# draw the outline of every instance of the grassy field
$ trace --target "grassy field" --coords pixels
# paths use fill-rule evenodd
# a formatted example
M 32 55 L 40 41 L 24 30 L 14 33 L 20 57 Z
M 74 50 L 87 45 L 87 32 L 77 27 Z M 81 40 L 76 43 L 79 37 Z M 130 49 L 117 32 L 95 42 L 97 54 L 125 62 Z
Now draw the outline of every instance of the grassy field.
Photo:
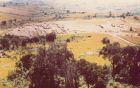
M 12 50 L 4 51 L 5 56 L 4 54 L 4 56 L 0 58 L 0 81 L 2 79 L 6 79 L 6 78 L 10 72 L 14 71 L 15 69 L 16 62 L 19 61 L 22 56 L 30 53 L 32 54 L 36 54 L 36 52 L 29 50 L 31 51 L 23 49 L 19 49 L 17 50 Z M 31 48 L 33 46 L 32 44 Z M 36 47 L 35 45 L 34 47 Z
M 75 36 L 79 36 L 80 37 L 76 38 L 77 39 L 73 41 L 69 43 L 68 42 L 68 46 L 69 50 L 73 52 L 76 59 L 78 60 L 82 58 L 83 58 L 90 62 L 100 64 L 98 65 L 102 65 L 106 64 L 108 65 L 111 63 L 107 60 L 103 59 L 103 58 L 98 56 L 98 52 L 103 46 L 101 42 L 102 38 L 107 36 L 111 38 L 112 37 L 107 35 L 101 34 L 92 33 L 90 34 L 79 34 Z M 21 56 L 29 52 L 26 50 L 12 50 L 10 51 L 5 51 L 4 53 L 8 56 L 10 57 L 8 57 L 0 58 L 0 79 L 6 78 L 9 72 L 13 71 L 15 67 L 15 63 L 21 58 Z M 65 39 L 72 37 L 70 36 L 74 36 L 75 35 L 68 34 L 70 35 L 60 35 L 57 37 L 61 40 L 67 40 Z M 35 48 L 42 47 L 42 45 L 40 44 L 32 44 L 30 47 L 28 44 L 28 48 Z M 47 48 L 47 45 L 46 46 Z
M 10 72 L 14 70 L 15 68 L 15 64 L 21 57 L 21 56 L 18 50 L 13 50 L 15 51 L 7 51 L 3 52 L 7 55 L 1 58 L 0 59 L 0 79 L 3 79 L 7 77 L 9 73 Z
M 59 21 L 54 20 L 54 23 L 63 25 L 67 28 L 74 31 L 79 31 L 77 32 L 73 32 L 71 33 L 76 33 L 80 32 L 80 34 L 59 34 L 57 37 L 57 41 L 62 40 L 73 39 L 68 44 L 68 49 L 73 52 L 74 56 L 76 60 L 84 59 L 89 62 L 94 63 L 95 63 L 102 66 L 105 65 L 111 65 L 111 63 L 108 59 L 102 58 L 104 57 L 99 56 L 99 52 L 102 48 L 104 46 L 101 42 L 101 41 L 104 37 L 108 37 L 111 41 L 115 42 L 116 41 L 120 43 L 123 47 L 127 45 L 127 43 L 117 38 L 107 34 L 98 33 L 83 33 L 86 31 L 90 32 L 94 30 L 96 32 L 96 31 L 100 32 L 104 32 L 105 29 L 104 28 L 110 28 L 111 32 L 113 29 L 113 27 L 111 27 L 111 24 L 119 25 L 121 24 L 125 24 L 127 28 L 127 26 L 134 26 L 136 32 L 140 32 L 139 24 L 140 22 L 133 19 L 133 17 L 129 17 L 125 19 L 117 18 L 93 18 L 89 20 L 87 17 L 89 15 L 93 16 L 96 14 L 65 14 L 68 15 Z M 6 80 L 7 77 L 9 73 L 15 70 L 16 62 L 19 61 L 22 56 L 27 54 L 31 53 L 36 55 L 37 52 L 36 51 L 37 48 L 44 47 L 43 44 L 35 43 L 37 44 L 28 44 L 26 48 L 20 48 L 16 50 L 10 50 L 4 51 L 2 52 L 6 55 L 2 55 L 0 58 L 0 88 L 8 88 L 6 87 L 1 85 L 1 80 Z M 20 19 L 20 20 L 25 18 L 28 19 L 26 17 L 30 16 L 35 13 L 38 8 L 35 6 L 26 6 L 28 7 L 23 6 L 22 8 L 22 6 L 17 8 L 15 7 L 4 7 L 6 8 L 0 7 L 0 21 L 12 19 L 17 18 L 15 19 Z M 140 37 L 120 36 L 122 38 L 126 40 L 136 44 L 140 44 Z M 54 16 L 42 16 L 34 18 L 34 20 L 41 21 L 47 21 L 51 20 L 51 22 L 53 22 L 52 20 Z M 4 35 L 4 32 L 1 28 L 0 32 L 0 36 Z M 106 27 L 98 29 L 100 24 Z M 46 43 L 46 48 L 48 47 L 48 43 Z M 130 33 L 129 29 L 127 29 L 127 33 L 129 31 Z M 68 20 L 68 22 L 66 21 L 64 20 Z M 137 26 L 138 24 L 138 28 Z
M 73 52 L 76 60 L 84 59 L 92 63 L 97 63 L 99 65 L 109 65 L 111 64 L 109 60 L 107 59 L 102 58 L 101 55 L 99 58 L 99 53 L 100 49 L 104 46 L 101 42 L 101 41 L 104 37 L 108 37 L 111 41 L 113 41 L 117 39 L 111 36 L 111 35 L 95 33 L 86 33 L 84 34 L 66 34 L 58 35 L 57 41 L 58 40 L 65 40 L 73 37 L 74 39 L 74 40 L 68 43 L 68 49 Z M 6 78 L 9 72 L 13 71 L 15 67 L 15 63 L 24 55 L 30 53 L 28 52 L 35 54 L 36 54 L 36 51 L 31 52 L 25 49 L 21 49 L 17 50 L 5 51 L 6 55 L 7 55 L 10 57 L 0 58 L 0 79 Z M 43 45 L 41 44 L 31 44 L 33 45 L 28 45 L 27 48 L 30 49 L 36 48 L 43 47 Z M 123 45 L 122 43 L 123 43 L 125 43 L 120 40 L 119 41 L 120 43 L 121 41 L 121 45 Z M 46 49 L 48 46 L 48 44 L 46 44 Z
M 103 34 L 100 34 L 92 33 L 90 34 L 85 34 L 81 35 L 84 36 L 82 39 L 72 42 L 68 44 L 68 48 L 74 53 L 75 57 L 77 60 L 81 59 L 85 59 L 90 62 L 93 63 L 97 63 L 99 65 L 103 65 L 107 64 L 105 65 L 110 65 L 110 62 L 109 61 L 104 59 L 101 57 L 100 58 L 98 53 L 99 51 L 103 46 L 103 43 L 102 45 L 101 41 L 104 37 L 108 37 L 111 38 L 111 36 Z

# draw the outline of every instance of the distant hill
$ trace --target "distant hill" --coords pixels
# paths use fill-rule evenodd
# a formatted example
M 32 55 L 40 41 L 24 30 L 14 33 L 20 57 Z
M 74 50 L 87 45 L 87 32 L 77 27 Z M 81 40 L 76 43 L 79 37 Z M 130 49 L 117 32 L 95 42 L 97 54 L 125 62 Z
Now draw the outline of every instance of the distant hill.
M 12 0 L 12 2 L 21 3 L 42 3 L 42 1 L 40 0 Z
M 44 4 L 42 0 L 9 0 L 11 1 L 7 2 L 7 4 L 14 4 L 12 5 L 17 4 L 22 4 L 20 5 L 27 4 L 32 4 L 30 5 L 34 4 L 37 5 Z

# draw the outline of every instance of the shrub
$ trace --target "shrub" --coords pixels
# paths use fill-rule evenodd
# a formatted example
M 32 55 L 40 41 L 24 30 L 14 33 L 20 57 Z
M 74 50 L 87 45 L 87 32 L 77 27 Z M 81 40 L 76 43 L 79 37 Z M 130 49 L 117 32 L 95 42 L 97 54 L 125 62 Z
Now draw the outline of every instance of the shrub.
M 138 36 L 140 36 L 140 33 L 138 33 Z
M 0 42 L 2 46 L 2 49 L 9 49 L 10 45 L 9 39 L 5 38 L 6 39 L 1 39 Z
M 2 26 L 6 26 L 7 22 L 8 21 L 2 21 L 1 24 Z
M 133 28 L 131 26 L 129 30 L 132 31 L 133 31 Z
M 69 43 L 69 42 L 72 40 L 68 39 L 65 41 Z
M 110 42 L 110 40 L 106 37 L 102 39 L 102 43 L 105 44 L 109 44 Z
M 56 33 L 54 32 L 51 33 L 46 35 L 46 40 L 49 42 L 54 42 L 56 38 Z
M 134 17 L 135 20 L 139 20 L 139 17 L 135 16 Z
M 16 70 L 15 71 L 10 73 L 8 76 L 8 83 L 10 83 L 13 87 L 20 88 L 25 88 L 29 86 L 30 82 L 29 78 L 31 77 L 29 77 L 31 70 L 32 72 L 32 68 L 34 61 L 35 57 L 34 59 L 34 55 L 26 55 L 22 57 L 21 60 L 16 63 Z M 7 86 L 9 86 L 8 84 Z
M 91 87 L 93 87 L 95 84 L 95 88 L 105 88 L 106 84 L 107 81 L 108 83 L 108 77 L 107 77 L 109 74 L 110 73 L 108 67 L 101 67 L 93 63 L 87 62 L 86 60 L 82 59 L 81 60 L 77 62 L 77 64 L 78 68 L 77 66 L 80 75 L 83 76 L 85 81 L 88 88 Z
M 16 67 L 21 68 L 23 67 L 24 68 L 27 70 L 29 70 L 32 66 L 34 62 L 34 57 L 31 53 L 31 55 L 27 55 L 23 56 L 20 60 L 16 65 Z

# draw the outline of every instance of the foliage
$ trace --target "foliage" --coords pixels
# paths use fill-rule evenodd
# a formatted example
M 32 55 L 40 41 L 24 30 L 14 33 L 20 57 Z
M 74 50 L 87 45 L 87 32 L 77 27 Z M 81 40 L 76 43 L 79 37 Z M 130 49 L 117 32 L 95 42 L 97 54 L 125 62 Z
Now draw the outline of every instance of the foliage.
M 106 37 L 102 39 L 102 43 L 105 44 L 109 44 L 110 42 L 110 40 Z
M 136 86 L 140 86 L 140 79 L 139 81 L 140 77 L 140 47 L 138 46 L 129 46 L 122 48 L 121 48 L 119 44 L 115 43 L 116 44 L 111 44 L 107 45 L 100 51 L 103 56 L 109 58 L 112 63 L 112 75 L 115 80 L 121 82 L 131 84 Z
M 77 66 L 78 64 L 78 70 L 80 75 L 83 76 L 86 83 L 88 87 L 89 88 L 89 87 L 102 88 L 106 88 L 106 84 L 108 81 L 109 75 L 110 71 L 109 73 L 109 68 L 105 66 L 103 67 L 97 66 L 96 64 L 88 62 L 83 59 L 82 59 L 79 61 L 78 62 Z
M 72 88 L 78 88 L 81 86 L 86 85 L 86 87 L 91 88 L 89 87 L 102 88 L 106 88 L 106 86 L 109 76 L 109 69 L 107 66 L 101 67 L 103 66 L 99 66 L 93 63 L 90 63 L 82 59 L 80 61 L 76 61 L 72 52 L 67 49 L 67 43 L 63 41 L 61 42 L 53 42 L 49 47 L 47 50 L 42 48 L 41 47 L 38 51 L 38 55 L 37 56 L 29 55 L 23 56 L 16 66 L 17 68 L 14 74 L 9 75 L 8 79 L 12 81 L 18 78 L 23 76 L 27 82 L 30 82 L 29 87 L 30 88 Z M 83 80 L 85 84 L 80 84 L 81 78 L 85 78 Z M 17 83 L 21 80 L 19 79 L 18 79 Z
M 8 35 L 10 34 L 3 36 L 0 40 L 0 49 L 7 49 L 5 50 L 10 49 L 16 49 L 20 47 L 26 47 L 28 43 L 29 44 L 34 43 L 39 43 L 40 42 L 44 44 L 44 42 L 47 42 L 45 41 L 50 42 L 54 42 L 55 38 L 56 40 L 56 35 L 53 31 L 52 33 L 48 34 L 45 36 L 41 36 L 29 38 L 24 36 L 20 36 Z

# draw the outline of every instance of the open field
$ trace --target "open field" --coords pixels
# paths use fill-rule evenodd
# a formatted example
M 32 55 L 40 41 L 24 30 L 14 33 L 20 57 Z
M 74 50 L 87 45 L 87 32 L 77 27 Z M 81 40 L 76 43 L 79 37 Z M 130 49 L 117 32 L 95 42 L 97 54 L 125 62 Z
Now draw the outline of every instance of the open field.
M 99 57 L 99 50 L 104 46 L 101 42 L 101 41 L 104 37 L 108 37 L 111 41 L 117 41 L 121 43 L 122 46 L 125 42 L 121 40 L 117 39 L 115 39 L 117 38 L 107 34 L 102 34 L 93 32 L 94 33 L 88 33 L 72 34 L 59 34 L 57 38 L 59 40 L 64 40 L 69 39 L 73 37 L 75 38 L 74 40 L 68 43 L 68 49 L 73 52 L 76 60 L 85 59 L 85 60 L 90 62 L 93 63 L 97 63 L 95 64 L 100 65 L 102 66 L 106 64 L 108 66 L 112 65 L 111 64 L 111 63 L 107 58 L 105 59 L 101 57 Z M 6 79 L 9 73 L 15 70 L 15 66 L 16 62 L 20 60 L 20 59 L 23 55 L 23 54 L 27 55 L 25 54 L 31 53 L 35 54 L 37 53 L 33 51 L 29 51 L 25 49 L 20 49 L 16 50 L 8 51 L 3 52 L 7 55 L 4 57 L 0 58 L 0 72 L 1 70 L 0 76 L 0 80 L 5 79 Z M 41 44 L 31 44 L 33 45 L 29 45 L 26 47 L 30 50 L 31 49 L 40 48 L 38 47 L 43 47 L 43 45 Z M 0 84 L 0 87 L 3 88 L 7 88 L 7 87 Z M 122 87 L 122 85 L 118 83 L 116 84 Z M 46 47 L 47 49 L 48 45 L 46 42 Z M 125 46 L 127 45 L 126 43 Z M 9 56 L 11 57 L 8 57 L 7 56 Z M 12 86 L 11 88 L 13 88 Z M 108 88 L 110 88 L 109 86 Z
M 68 49 L 73 52 L 76 60 L 79 60 L 83 58 L 88 61 L 92 63 L 97 63 L 99 65 L 109 65 L 112 63 L 106 59 L 101 58 L 103 57 L 99 57 L 99 50 L 103 47 L 103 43 L 102 45 L 101 41 L 104 37 L 108 37 L 109 39 L 113 41 L 117 41 L 121 43 L 121 45 L 124 45 L 124 41 L 122 41 L 118 39 L 118 40 L 114 37 L 110 35 L 106 34 L 94 33 L 83 33 L 79 34 L 62 34 L 58 35 L 58 39 L 61 40 L 65 40 L 70 38 L 74 36 L 75 36 L 75 38 L 73 42 L 72 40 L 69 44 L 68 42 Z M 11 57 L 0 58 L 0 68 L 1 74 L 0 72 L 1 78 L 6 78 L 9 72 L 14 70 L 15 66 L 15 64 L 19 59 L 20 57 L 21 59 L 22 54 L 18 52 L 24 52 L 28 53 L 28 50 L 21 49 L 21 50 L 8 51 L 4 52 L 7 53 L 5 54 Z M 40 44 L 31 44 L 33 45 L 28 45 L 28 48 L 32 48 L 31 49 L 39 47 L 44 47 Z M 6 67 L 5 65 L 6 63 Z
M 105 66 L 103 65 L 111 66 L 111 63 L 107 58 L 99 57 L 99 52 L 102 48 L 104 46 L 101 42 L 101 41 L 104 37 L 108 37 L 111 41 L 112 42 L 119 42 L 122 48 L 128 45 L 135 45 L 140 44 L 140 37 L 136 36 L 135 35 L 140 32 L 139 27 L 140 29 L 140 25 L 139 21 L 134 20 L 133 17 L 129 17 L 125 19 L 119 18 L 98 18 L 86 19 L 84 18 L 87 14 L 82 15 L 78 14 L 76 15 L 72 14 L 64 19 L 58 20 L 53 20 L 46 22 L 31 22 L 15 28 L 11 28 L 4 30 L 0 30 L 0 36 L 2 36 L 5 34 L 9 34 L 19 36 L 25 36 L 30 38 L 33 37 L 43 35 L 47 35 L 45 34 L 50 33 L 53 31 L 57 33 L 57 41 L 70 39 L 74 39 L 68 43 L 68 49 L 73 52 L 74 56 L 77 61 L 81 59 L 85 59 L 87 61 L 91 63 L 95 63 L 100 66 Z M 22 56 L 27 54 L 32 53 L 36 55 L 36 49 L 41 47 L 45 47 L 42 44 L 38 43 L 34 43 L 31 45 L 27 45 L 26 49 L 22 48 L 14 50 L 1 51 L 6 55 L 2 55 L 0 58 L 0 80 L 7 79 L 8 74 L 13 71 L 15 70 L 15 66 L 17 61 L 19 61 Z M 32 14 L 31 10 L 35 11 L 33 7 L 28 7 L 23 9 L 23 7 L 17 8 L 2 8 L 1 6 L 0 11 L 0 20 L 7 20 L 15 18 L 24 19 L 21 17 L 29 16 Z M 48 19 L 48 16 L 44 17 L 36 18 L 36 20 L 40 19 L 40 20 L 44 19 Z M 130 27 L 133 27 L 135 31 L 130 31 Z M 130 35 L 134 35 L 132 36 L 125 36 L 123 35 L 127 35 L 127 33 Z M 4 88 L 1 84 L 0 82 L 0 88 Z M 48 43 L 46 43 L 46 48 L 48 48 Z M 16 12 L 18 13 L 13 13 Z
M 68 43 L 68 47 L 74 54 L 76 59 L 78 60 L 82 58 L 83 58 L 90 62 L 99 64 L 100 65 L 105 65 L 103 64 L 110 65 L 110 63 L 107 59 L 103 59 L 103 58 L 98 56 L 99 50 L 103 47 L 103 43 L 102 45 L 101 41 L 104 37 L 108 37 L 112 40 L 110 41 L 115 41 L 120 42 L 122 47 L 129 45 L 129 43 L 118 38 L 114 36 L 113 36 L 116 32 L 122 34 L 124 33 L 119 30 L 118 31 L 118 26 L 114 27 L 111 26 L 111 24 L 118 25 L 123 24 L 125 25 L 121 27 L 121 30 L 125 30 L 129 31 L 128 23 L 125 22 L 120 19 L 108 18 L 95 18 L 97 19 L 87 20 L 80 19 L 74 20 L 70 20 L 54 21 L 43 23 L 37 23 L 31 24 L 33 23 L 27 24 L 25 24 L 25 26 L 17 28 L 10 29 L 7 31 L 1 32 L 1 34 L 4 34 L 8 32 L 16 35 L 20 34 L 21 35 L 30 37 L 43 32 L 46 31 L 46 33 L 49 33 L 49 31 L 55 30 L 56 33 L 57 31 L 60 35 L 59 34 L 58 39 L 63 40 L 65 40 L 73 36 L 78 36 L 75 41 Z M 1 78 L 5 78 L 8 74 L 8 72 L 14 69 L 15 64 L 16 60 L 10 60 L 12 59 L 10 56 L 10 58 L 3 59 L 5 58 L 1 58 L 1 71 L 4 72 L 0 74 L 4 76 Z M 138 36 L 138 38 L 132 37 L 121 37 L 133 43 L 138 44 L 140 41 Z M 32 48 L 39 47 L 43 47 L 39 44 L 35 44 L 31 46 L 28 47 Z M 13 57 L 15 57 L 19 55 L 14 53 L 10 55 Z M 3 66 L 3 65 L 8 62 L 8 63 L 7 67 L 3 68 Z M 130 19 L 129 22 L 130 23 L 132 24 L 134 22 L 133 19 L 131 23 Z M 102 25 L 103 27 L 102 29 L 99 25 Z M 64 30 L 67 31 L 63 33 Z M 13 51 L 11 52 L 15 52 L 17 51 Z M 138 24 L 137 21 L 136 23 Z M 36 29 L 37 28 L 39 29 Z
M 0 7 L 0 21 L 7 21 L 12 19 L 16 19 L 18 21 L 25 20 L 29 20 L 29 19 L 33 14 L 37 12 L 38 7 L 37 6 L 33 6 L 32 4 L 32 6 L 28 5 L 29 6 L 21 6 L 15 7 L 17 6 L 7 7 Z

